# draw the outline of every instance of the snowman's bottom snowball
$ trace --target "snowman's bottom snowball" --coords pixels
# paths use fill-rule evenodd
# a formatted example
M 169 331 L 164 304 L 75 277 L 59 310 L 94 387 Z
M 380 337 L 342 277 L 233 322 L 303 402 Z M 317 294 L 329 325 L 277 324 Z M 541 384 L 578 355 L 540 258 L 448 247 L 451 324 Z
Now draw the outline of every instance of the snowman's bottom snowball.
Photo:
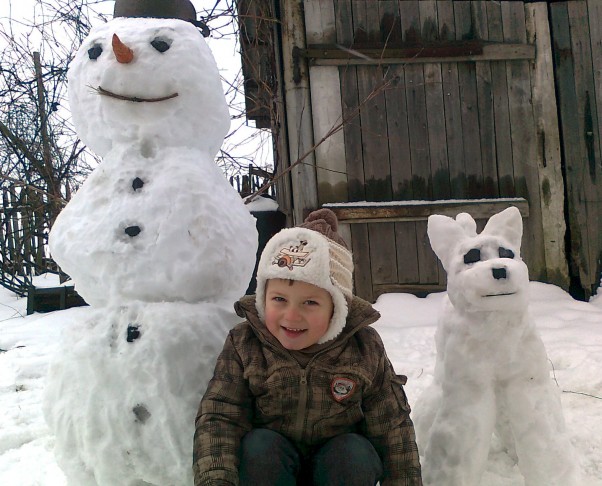
M 45 417 L 56 438 L 55 454 L 60 465 L 72 486 L 118 485 L 129 486 L 144 484 L 162 486 L 192 484 L 192 447 L 195 417 L 201 397 L 213 372 L 216 357 L 221 350 L 228 331 L 239 319 L 231 309 L 231 304 L 135 303 L 117 308 L 92 309 L 76 322 L 68 323 L 49 372 L 44 400 Z M 132 332 L 133 323 L 138 327 L 139 336 Z

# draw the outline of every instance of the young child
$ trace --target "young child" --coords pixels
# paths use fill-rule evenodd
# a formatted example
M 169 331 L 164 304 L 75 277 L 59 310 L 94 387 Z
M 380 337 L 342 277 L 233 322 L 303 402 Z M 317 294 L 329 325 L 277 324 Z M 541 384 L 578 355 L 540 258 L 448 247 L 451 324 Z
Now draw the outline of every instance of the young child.
M 368 302 L 352 295 L 352 256 L 337 231 L 337 218 L 331 210 L 321 209 L 310 214 L 301 226 L 282 230 L 269 241 L 262 253 L 258 267 L 256 296 L 247 296 L 236 303 L 237 312 L 248 319 L 231 331 L 216 364 L 214 375 L 202 400 L 196 420 L 193 464 L 195 485 L 247 485 L 251 486 L 308 485 L 374 486 L 379 480 L 381 485 L 421 486 L 421 471 L 410 409 L 403 388 L 405 377 L 396 375 L 377 332 L 370 325 L 381 316 Z

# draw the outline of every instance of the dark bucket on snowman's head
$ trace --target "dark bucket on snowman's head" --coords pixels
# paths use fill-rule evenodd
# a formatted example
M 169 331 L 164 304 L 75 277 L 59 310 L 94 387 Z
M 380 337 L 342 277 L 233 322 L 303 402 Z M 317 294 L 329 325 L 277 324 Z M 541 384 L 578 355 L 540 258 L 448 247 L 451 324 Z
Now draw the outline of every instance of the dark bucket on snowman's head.
M 192 23 L 200 29 L 204 37 L 209 36 L 209 30 L 206 24 L 196 19 L 196 11 L 190 0 L 116 0 L 114 10 L 114 17 L 131 17 L 177 19 L 187 21 Z

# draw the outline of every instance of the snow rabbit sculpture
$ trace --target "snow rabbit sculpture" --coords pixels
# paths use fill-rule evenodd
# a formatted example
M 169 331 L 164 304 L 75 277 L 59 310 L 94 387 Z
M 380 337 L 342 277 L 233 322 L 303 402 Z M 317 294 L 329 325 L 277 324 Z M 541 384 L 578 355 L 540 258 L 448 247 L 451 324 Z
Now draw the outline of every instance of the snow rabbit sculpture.
M 576 472 L 565 428 L 557 387 L 550 378 L 548 360 L 544 346 L 528 313 L 528 269 L 520 257 L 522 219 L 518 209 L 511 207 L 491 217 L 481 234 L 476 234 L 476 223 L 470 215 L 463 213 L 454 219 L 439 215 L 432 215 L 428 221 L 428 234 L 432 248 L 441 261 L 447 273 L 447 292 L 435 338 L 437 351 L 434 381 L 421 397 L 416 406 L 416 426 L 419 445 L 423 454 L 423 473 L 426 486 L 480 486 L 494 432 L 512 458 L 516 459 L 526 486 L 577 485 Z

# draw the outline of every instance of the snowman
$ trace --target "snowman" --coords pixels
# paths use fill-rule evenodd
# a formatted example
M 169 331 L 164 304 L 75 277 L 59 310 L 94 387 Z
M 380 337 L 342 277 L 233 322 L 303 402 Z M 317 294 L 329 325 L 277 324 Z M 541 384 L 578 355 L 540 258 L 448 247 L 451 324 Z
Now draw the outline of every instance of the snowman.
M 116 1 L 114 19 L 92 30 L 78 51 L 69 72 L 69 94 L 74 123 L 82 140 L 104 159 L 57 218 L 50 236 L 50 249 L 58 264 L 73 278 L 77 290 L 92 307 L 79 310 L 65 326 L 62 340 L 49 372 L 44 401 L 45 418 L 56 437 L 55 454 L 71 485 L 192 485 L 192 449 L 195 413 L 229 329 L 237 321 L 232 304 L 244 294 L 254 267 L 257 244 L 255 221 L 213 160 L 229 128 L 229 116 L 215 60 L 195 24 L 196 13 L 190 1 L 163 2 L 140 0 L 131 2 Z

